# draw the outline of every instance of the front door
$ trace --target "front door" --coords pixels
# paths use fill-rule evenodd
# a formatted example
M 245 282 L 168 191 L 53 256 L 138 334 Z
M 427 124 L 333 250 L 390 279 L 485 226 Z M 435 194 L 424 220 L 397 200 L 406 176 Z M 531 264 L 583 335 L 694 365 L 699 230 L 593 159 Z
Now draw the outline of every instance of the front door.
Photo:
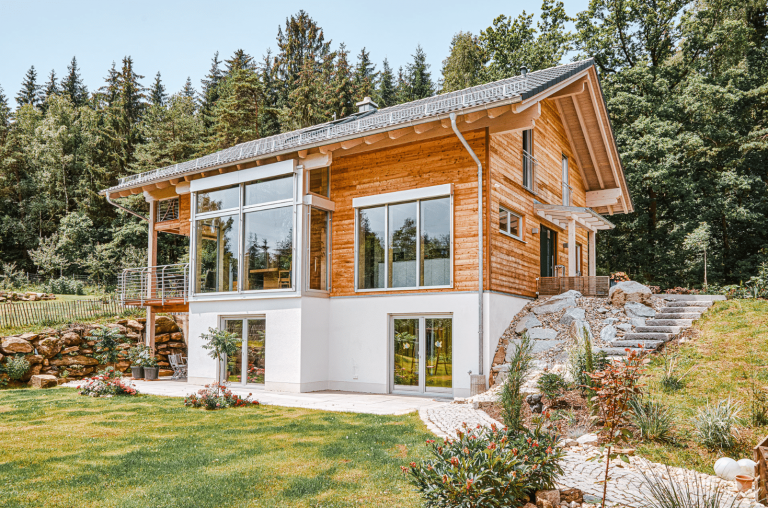
M 421 393 L 448 394 L 452 392 L 452 318 L 448 316 L 395 316 L 391 319 L 393 362 L 392 391 L 399 391 Z
M 556 232 L 541 224 L 540 243 L 541 277 L 550 277 L 554 276 L 554 267 L 556 263 L 557 232 Z
M 239 351 L 234 355 L 228 356 L 221 367 L 226 370 L 225 380 L 230 383 L 242 385 L 249 384 L 264 384 L 265 376 L 265 344 L 266 322 L 265 318 L 226 318 L 224 322 L 224 329 L 238 337 L 237 347 Z

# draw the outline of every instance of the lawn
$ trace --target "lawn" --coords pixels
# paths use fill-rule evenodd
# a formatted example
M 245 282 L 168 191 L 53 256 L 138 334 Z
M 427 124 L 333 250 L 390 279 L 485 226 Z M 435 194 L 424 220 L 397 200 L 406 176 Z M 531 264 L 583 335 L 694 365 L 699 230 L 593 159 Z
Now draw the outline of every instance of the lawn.
M 420 506 L 418 497 L 398 467 L 425 455 L 424 441 L 431 437 L 416 414 L 395 417 L 327 412 L 269 406 L 234 409 L 210 412 L 184 407 L 181 399 L 144 396 L 129 398 L 96 399 L 78 395 L 74 389 L 61 388 L 46 390 L 0 390 L 0 433 L 3 437 L 0 452 L 0 507 L 46 506 L 51 507 L 262 507 L 287 506 L 320 507 L 377 506 L 396 507 Z
M 768 426 L 753 426 L 747 420 L 740 434 L 738 448 L 722 452 L 709 450 L 700 445 L 696 438 L 691 420 L 698 410 L 706 405 L 730 397 L 742 404 L 741 416 L 748 420 L 753 397 L 751 388 L 753 383 L 761 390 L 768 388 L 768 300 L 732 300 L 718 303 L 702 317 L 693 330 L 694 339 L 678 346 L 669 345 L 664 354 L 678 354 L 681 373 L 691 367 L 695 368 L 687 375 L 684 388 L 670 393 L 662 390 L 659 383 L 663 370 L 662 357 L 654 356 L 649 370 L 651 378 L 646 381 L 652 397 L 671 408 L 674 414 L 676 443 L 668 444 L 645 443 L 638 446 L 638 452 L 651 460 L 695 469 L 711 474 L 714 461 L 724 455 L 735 459 L 752 458 L 752 449 L 768 432 Z

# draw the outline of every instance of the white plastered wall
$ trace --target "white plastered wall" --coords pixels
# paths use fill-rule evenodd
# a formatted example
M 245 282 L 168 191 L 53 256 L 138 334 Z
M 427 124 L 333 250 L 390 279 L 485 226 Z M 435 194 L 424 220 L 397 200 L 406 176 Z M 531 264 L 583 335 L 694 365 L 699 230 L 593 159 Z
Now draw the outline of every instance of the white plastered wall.
M 526 304 L 532 300 L 526 298 L 493 292 L 484 292 L 484 333 L 485 343 L 484 370 L 483 372 L 486 377 L 486 383 L 491 368 L 494 355 L 500 339 L 514 318 Z

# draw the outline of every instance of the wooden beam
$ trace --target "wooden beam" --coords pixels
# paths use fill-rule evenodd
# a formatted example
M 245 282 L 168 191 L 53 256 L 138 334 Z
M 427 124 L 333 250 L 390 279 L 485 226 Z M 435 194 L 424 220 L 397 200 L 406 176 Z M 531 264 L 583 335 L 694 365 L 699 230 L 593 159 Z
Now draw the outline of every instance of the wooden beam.
M 487 110 L 487 114 L 489 118 L 493 119 L 498 117 L 512 110 L 510 105 L 506 105 Z
M 325 154 L 332 152 L 335 150 L 339 149 L 341 147 L 340 143 L 334 143 L 329 145 L 323 146 L 319 148 L 320 153 Z
M 554 100 L 556 105 L 562 121 L 567 137 L 570 147 L 576 159 L 577 165 L 586 191 L 590 190 L 588 182 L 586 178 L 582 163 L 579 156 L 578 152 L 575 147 L 572 136 L 570 131 L 570 127 L 562 109 L 561 104 L 559 100 Z
M 307 157 L 308 151 L 309 150 L 300 150 L 296 153 L 298 153 L 298 157 L 301 159 L 305 159 Z
M 541 104 L 537 103 L 531 107 L 527 108 L 520 113 L 516 113 L 511 115 L 505 115 L 502 119 L 489 123 L 490 131 L 492 134 L 533 128 L 535 120 L 541 116 Z
M 191 182 L 189 181 L 193 180 L 193 175 L 186 175 L 185 174 L 184 179 L 187 182 Z
M 279 163 L 280 162 L 287 160 L 291 158 L 288 154 L 280 154 L 282 155 L 277 155 L 276 157 Z
M 170 183 L 167 181 L 162 181 L 164 182 L 159 182 L 155 184 L 155 187 L 158 189 L 163 189 L 170 186 Z
M 340 143 L 342 149 L 347 150 L 363 143 L 363 139 L 359 138 L 348 140 Z
M 223 174 L 225 173 L 225 169 L 226 168 L 222 167 L 218 169 L 219 174 Z
M 487 116 L 487 110 L 482 110 L 464 115 L 465 117 L 465 121 L 470 124 L 475 122 Z
M 588 79 L 585 75 L 584 77 L 577 81 L 572 83 L 565 87 L 552 94 L 547 97 L 549 99 L 553 99 L 576 95 L 583 93 L 587 89 Z
M 400 129 L 399 129 L 387 132 L 390 139 L 395 140 L 401 137 L 411 133 L 414 132 L 413 128 L 412 127 L 408 127 Z
M 132 191 L 128 190 L 124 190 L 126 191 L 120 191 L 118 194 L 119 197 L 126 197 L 132 195 Z M 113 195 L 112 197 L 114 197 Z
M 265 161 L 262 159 L 258 160 L 256 162 L 257 167 L 265 164 Z
M 373 135 L 364 137 L 364 142 L 368 145 L 370 145 L 380 141 L 388 137 L 385 133 L 380 133 Z
M 170 180 L 169 181 L 171 185 L 176 185 L 180 180 L 179 178 L 175 178 Z
M 585 139 L 592 163 L 600 185 L 601 189 L 605 188 L 600 171 L 600 169 L 596 161 L 594 150 L 586 126 L 576 97 L 572 97 L 571 99 L 573 103 L 583 135 Z
M 586 206 L 591 208 L 616 204 L 622 195 L 622 188 L 611 188 L 598 191 L 590 191 L 586 193 Z
M 435 126 L 435 122 L 428 122 L 430 123 L 426 123 L 415 125 L 413 129 L 417 134 L 421 134 L 430 130 L 434 128 Z

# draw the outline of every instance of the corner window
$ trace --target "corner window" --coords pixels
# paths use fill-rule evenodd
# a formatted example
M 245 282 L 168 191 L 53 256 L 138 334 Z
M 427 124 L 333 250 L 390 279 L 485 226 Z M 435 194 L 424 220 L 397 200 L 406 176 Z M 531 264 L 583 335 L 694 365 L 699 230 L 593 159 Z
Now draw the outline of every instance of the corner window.
M 512 237 L 522 240 L 522 218 L 521 216 L 510 211 L 503 207 L 499 207 L 499 228 L 501 232 Z
M 427 199 L 362 208 L 357 211 L 357 289 L 386 289 L 445 286 L 451 285 L 451 197 L 439 197 L 432 199 Z
M 200 220 L 196 224 L 196 247 L 195 251 L 196 259 L 196 279 L 195 292 L 204 293 L 238 291 L 238 259 L 239 255 L 238 234 L 239 219 L 236 215 Z
M 308 269 L 308 288 L 312 290 L 319 290 L 326 291 L 330 289 L 329 281 L 330 233 L 330 212 L 312 207 L 309 214 L 309 246 Z
M 215 189 L 197 193 L 197 202 L 196 213 L 202 213 L 226 210 L 237 208 L 240 206 L 240 186 L 237 185 L 229 187 Z
M 245 290 L 287 289 L 292 287 L 293 244 L 293 208 L 289 206 L 253 211 L 244 214 L 245 247 L 244 252 L 244 264 L 246 272 L 244 276 Z

